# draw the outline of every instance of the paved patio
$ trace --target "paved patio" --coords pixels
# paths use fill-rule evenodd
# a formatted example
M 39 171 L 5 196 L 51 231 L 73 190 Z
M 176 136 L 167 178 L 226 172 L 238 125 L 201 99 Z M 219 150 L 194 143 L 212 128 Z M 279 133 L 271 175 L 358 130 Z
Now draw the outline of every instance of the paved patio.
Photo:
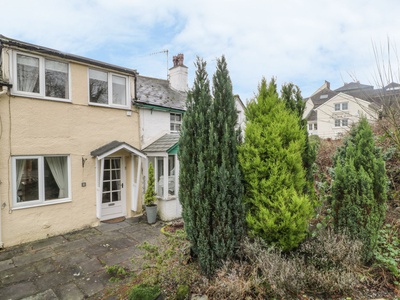
M 136 248 L 137 245 L 145 241 L 157 244 L 163 237 L 159 230 L 163 224 L 159 221 L 154 225 L 150 225 L 139 219 L 132 218 L 119 223 L 102 223 L 98 227 L 90 228 L 25 244 L 0 251 L 0 299 L 27 299 L 32 300 L 69 299 L 73 300 L 99 296 L 110 284 L 109 280 L 110 276 L 105 272 L 105 266 L 117 265 L 126 267 L 134 271 L 139 271 L 141 264 L 141 258 L 143 251 Z M 130 262 L 133 257 L 135 263 Z

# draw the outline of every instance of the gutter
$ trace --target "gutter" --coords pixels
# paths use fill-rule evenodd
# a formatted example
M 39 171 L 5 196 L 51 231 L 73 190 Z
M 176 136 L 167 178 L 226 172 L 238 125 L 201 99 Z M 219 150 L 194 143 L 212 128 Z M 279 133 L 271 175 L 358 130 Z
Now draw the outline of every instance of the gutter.
M 18 49 L 25 49 L 37 53 L 50 55 L 62 58 L 68 60 L 79 62 L 86 64 L 92 65 L 116 71 L 122 73 L 129 74 L 136 77 L 138 73 L 136 70 L 118 66 L 80 56 L 66 53 L 56 50 L 31 44 L 8 38 L 0 34 L 0 42 L 4 45 Z
M 177 108 L 164 106 L 160 105 L 146 103 L 135 100 L 133 104 L 138 107 L 152 110 L 167 111 L 172 112 L 183 113 L 187 110 Z

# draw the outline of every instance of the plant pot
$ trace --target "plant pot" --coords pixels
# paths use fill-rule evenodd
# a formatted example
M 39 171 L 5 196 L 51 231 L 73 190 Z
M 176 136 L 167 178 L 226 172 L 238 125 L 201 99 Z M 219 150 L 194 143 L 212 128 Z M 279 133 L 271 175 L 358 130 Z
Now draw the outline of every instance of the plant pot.
M 148 206 L 147 205 L 145 206 L 147 218 L 147 222 L 150 224 L 152 224 L 156 222 L 157 216 L 157 205 L 155 204 Z

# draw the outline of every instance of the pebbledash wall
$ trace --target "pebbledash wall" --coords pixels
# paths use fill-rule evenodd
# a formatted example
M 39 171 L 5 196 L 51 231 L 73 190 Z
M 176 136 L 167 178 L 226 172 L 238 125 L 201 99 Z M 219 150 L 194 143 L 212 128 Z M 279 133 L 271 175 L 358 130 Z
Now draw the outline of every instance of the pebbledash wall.
M 138 114 L 137 110 L 132 108 L 130 102 L 135 94 L 134 76 L 121 73 L 129 79 L 130 93 L 128 97 L 129 107 L 122 109 L 89 105 L 88 100 L 88 64 L 69 60 L 71 102 L 56 101 L 16 96 L 6 87 L 0 97 L 0 116 L 1 120 L 0 145 L 0 187 L 1 221 L 0 225 L 2 246 L 7 247 L 25 242 L 36 240 L 86 227 L 98 225 L 100 221 L 96 214 L 96 186 L 97 158 L 90 155 L 91 151 L 115 140 L 122 141 L 140 149 Z M 35 207 L 17 208 L 13 206 L 12 157 L 17 156 L 47 155 L 69 155 L 70 169 L 70 198 L 64 203 L 51 204 Z M 132 170 L 132 162 L 137 162 L 128 151 L 121 150 L 111 155 L 125 159 L 126 189 L 126 216 L 129 217 L 142 210 L 142 189 L 138 187 L 139 193 L 137 208 L 132 205 L 133 189 L 128 183 L 132 182 L 137 170 Z M 12 50 L 4 48 L 2 53 L 3 71 L 3 81 L 10 80 L 11 60 Z M 139 164 L 135 163 L 135 169 Z

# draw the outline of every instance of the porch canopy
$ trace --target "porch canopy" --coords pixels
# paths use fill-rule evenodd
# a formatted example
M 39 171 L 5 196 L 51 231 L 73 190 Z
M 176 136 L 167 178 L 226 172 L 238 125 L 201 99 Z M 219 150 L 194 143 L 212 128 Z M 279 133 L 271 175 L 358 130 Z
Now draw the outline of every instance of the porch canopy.
M 130 171 L 131 173 L 129 185 L 131 192 L 131 204 L 130 206 L 132 211 L 139 211 L 141 206 L 139 206 L 139 189 L 142 160 L 147 160 L 147 156 L 140 150 L 124 142 L 117 141 L 115 140 L 94 150 L 90 153 L 92 157 L 97 158 L 96 170 L 96 211 L 97 217 L 101 220 L 105 220 L 126 215 L 126 204 L 124 204 L 126 200 L 125 188 L 121 190 L 121 211 L 115 211 L 119 206 L 112 204 L 113 211 L 110 210 L 109 203 L 103 203 L 103 197 L 104 163 L 106 158 L 121 150 L 126 151 L 130 154 L 130 160 L 131 164 Z M 122 187 L 126 179 L 126 174 L 123 167 L 121 174 L 120 172 Z M 125 163 L 125 158 L 122 158 L 122 167 Z M 135 161 L 135 156 L 137 156 L 137 167 Z M 135 168 L 136 170 L 136 177 L 135 174 Z
M 166 134 L 160 138 L 142 150 L 146 153 L 149 154 L 149 152 L 166 152 L 169 154 L 177 154 L 178 150 L 178 148 L 179 134 Z
M 93 157 L 97 157 L 98 161 L 122 149 L 146 159 L 146 155 L 143 152 L 136 148 L 124 142 L 122 142 L 114 140 L 115 141 L 113 141 L 94 150 L 90 153 Z

